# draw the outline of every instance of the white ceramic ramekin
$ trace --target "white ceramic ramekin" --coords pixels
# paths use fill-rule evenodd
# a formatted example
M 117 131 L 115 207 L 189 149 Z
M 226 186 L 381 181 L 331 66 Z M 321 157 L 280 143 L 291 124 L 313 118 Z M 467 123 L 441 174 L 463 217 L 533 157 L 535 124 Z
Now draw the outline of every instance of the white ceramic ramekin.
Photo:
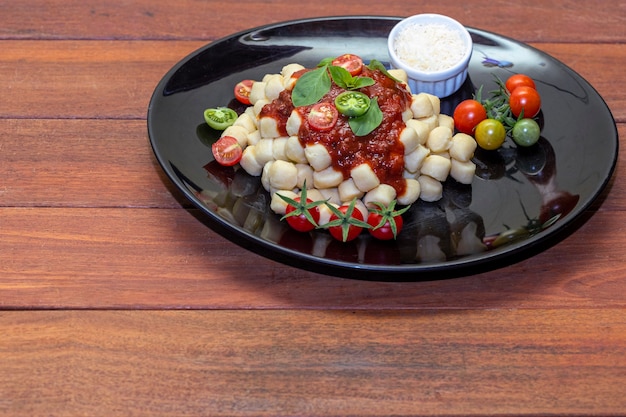
M 408 78 L 408 83 L 412 92 L 416 94 L 422 92 L 433 94 L 441 98 L 451 95 L 461 87 L 467 78 L 468 67 L 473 48 L 473 43 L 470 35 L 466 28 L 457 21 L 447 16 L 436 14 L 419 14 L 404 19 L 394 26 L 388 37 L 388 48 L 392 67 L 406 71 Z M 461 59 L 448 68 L 431 72 L 421 71 L 401 60 L 396 53 L 396 39 L 401 31 L 407 26 L 416 24 L 421 25 L 442 25 L 457 32 L 463 41 L 464 48 Z

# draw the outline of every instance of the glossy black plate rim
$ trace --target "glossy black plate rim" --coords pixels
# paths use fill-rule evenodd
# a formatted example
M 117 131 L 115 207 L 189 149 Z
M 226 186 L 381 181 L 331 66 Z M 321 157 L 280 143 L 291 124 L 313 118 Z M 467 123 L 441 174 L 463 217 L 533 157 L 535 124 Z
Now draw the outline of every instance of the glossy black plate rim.
M 400 21 L 403 17 L 361 15 L 354 16 L 335 16 L 306 18 L 275 23 L 241 31 L 210 43 L 187 55 L 166 73 L 155 89 L 150 101 L 147 118 L 149 141 L 158 162 L 170 180 L 202 214 L 199 219 L 214 231 L 238 245 L 246 249 L 272 260 L 299 268 L 322 274 L 361 280 L 388 281 L 418 281 L 444 279 L 470 275 L 501 268 L 518 262 L 540 253 L 559 242 L 586 221 L 588 209 L 602 196 L 610 182 L 616 166 L 619 146 L 617 127 L 609 109 L 604 100 L 590 84 L 586 83 L 587 87 L 594 92 L 604 105 L 613 123 L 614 148 L 610 164 L 603 179 L 594 192 L 580 207 L 560 220 L 551 228 L 517 243 L 510 244 L 504 250 L 488 251 L 449 261 L 429 263 L 391 265 L 363 264 L 323 258 L 293 250 L 268 241 L 224 221 L 198 200 L 180 178 L 180 174 L 160 150 L 154 124 L 151 118 L 155 106 L 168 80 L 175 72 L 192 58 L 206 50 L 219 44 L 254 32 L 295 25 L 315 22 L 368 19 L 386 21 Z M 520 44 L 562 65 L 565 70 L 585 81 L 580 75 L 554 58 L 530 46 L 521 43 L 511 38 L 486 31 L 467 27 L 470 32 L 483 33 Z

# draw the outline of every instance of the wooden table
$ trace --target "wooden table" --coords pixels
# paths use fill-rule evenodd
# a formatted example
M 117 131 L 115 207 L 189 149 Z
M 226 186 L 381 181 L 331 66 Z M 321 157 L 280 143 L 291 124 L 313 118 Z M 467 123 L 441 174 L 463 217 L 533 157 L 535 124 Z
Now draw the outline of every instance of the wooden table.
M 204 225 L 202 217 L 165 178 L 152 153 L 147 136 L 146 115 L 149 99 L 158 81 L 176 62 L 203 45 L 240 30 L 280 21 L 317 16 L 359 14 L 405 16 L 425 11 L 447 14 L 469 26 L 495 32 L 530 44 L 564 62 L 589 81 L 605 99 L 615 117 L 621 137 L 626 136 L 626 10 L 623 2 L 543 1 L 516 2 L 491 0 L 386 2 L 286 1 L 180 1 L 4 0 L 0 2 L 0 240 L 0 416 L 117 415 L 299 415 L 349 416 L 430 415 L 613 415 L 626 413 L 626 188 L 619 180 L 622 156 L 612 182 L 580 228 L 557 245 L 529 259 L 490 272 L 440 281 L 409 283 L 362 282 L 306 272 L 265 259 L 229 242 Z

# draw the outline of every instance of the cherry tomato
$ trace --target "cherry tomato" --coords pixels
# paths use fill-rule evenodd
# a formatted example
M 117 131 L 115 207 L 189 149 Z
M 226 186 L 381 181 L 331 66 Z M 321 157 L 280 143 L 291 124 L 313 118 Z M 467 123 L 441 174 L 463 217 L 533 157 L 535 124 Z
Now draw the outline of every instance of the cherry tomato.
M 308 122 L 312 128 L 318 131 L 328 131 L 336 124 L 338 117 L 338 111 L 334 104 L 329 102 L 322 102 L 313 105 L 308 115 Z
M 472 135 L 476 126 L 482 121 L 487 118 L 486 110 L 482 104 L 476 100 L 472 99 L 468 99 L 461 102 L 455 109 L 453 115 L 454 123 L 457 130 L 468 135 Z
M 387 206 L 378 202 L 373 202 L 368 215 L 367 222 L 370 226 L 369 231 L 372 236 L 380 240 L 388 240 L 395 239 L 402 229 L 403 225 L 403 221 L 402 214 L 408 210 L 410 206 L 404 208 L 399 210 L 395 209 L 396 200 L 394 200 Z
M 372 227 L 369 231 L 371 235 L 377 239 L 382 240 L 388 240 L 395 239 L 400 232 L 403 226 L 403 220 L 401 216 L 395 217 L 391 220 L 387 220 L 380 226 L 381 221 L 383 220 L 383 216 L 377 213 L 370 213 L 367 220 L 368 224 Z M 394 231 L 391 224 L 392 220 L 394 222 L 396 230 Z
M 238 83 L 237 83 L 234 89 L 234 94 L 236 99 L 243 104 L 247 105 L 251 104 L 249 96 L 254 82 L 253 80 L 244 80 Z
M 320 215 L 318 207 L 313 205 L 313 201 L 310 199 L 306 199 L 306 204 L 301 204 L 301 198 L 297 196 L 294 200 L 298 205 L 287 204 L 285 219 L 290 226 L 295 230 L 299 232 L 309 232 L 315 228 L 319 221 Z M 307 216 L 306 212 L 308 212 L 311 217 Z M 289 214 L 293 212 L 297 212 L 292 215 Z M 314 222 L 310 222 L 312 218 Z
M 206 123 L 212 128 L 218 130 L 224 130 L 228 127 L 232 125 L 238 117 L 237 113 L 234 110 L 227 107 L 220 107 L 216 108 L 209 108 L 204 111 L 204 118 Z
M 236 138 L 229 136 L 222 136 L 218 141 L 212 144 L 212 152 L 216 161 L 221 165 L 226 166 L 232 166 L 236 164 L 241 160 L 243 151 Z
M 517 87 L 524 86 L 530 87 L 536 90 L 536 86 L 532 78 L 524 74 L 515 74 L 508 78 L 506 82 L 505 81 L 505 86 L 509 93 L 512 93 Z
M 539 93 L 533 88 L 526 86 L 519 86 L 511 94 L 509 98 L 509 104 L 512 112 L 515 117 L 519 117 L 523 109 L 524 117 L 531 118 L 537 115 L 541 107 L 541 99 Z
M 495 119 L 485 119 L 477 125 L 474 133 L 477 144 L 482 148 L 486 150 L 494 150 L 498 148 L 503 144 L 506 137 L 506 132 L 502 123 Z
M 512 130 L 512 137 L 516 144 L 523 146 L 531 146 L 536 143 L 539 139 L 540 135 L 540 128 L 537 122 L 533 119 L 528 118 L 524 118 L 516 122 Z
M 339 241 L 347 242 L 356 239 L 361 233 L 364 228 L 369 228 L 369 225 L 365 222 L 362 214 L 359 210 L 355 208 L 355 203 L 354 201 L 348 205 L 346 203 L 338 208 L 333 206 L 329 205 L 333 213 L 330 217 L 329 222 L 323 226 L 328 230 L 332 237 Z
M 366 113 L 370 106 L 370 98 L 365 94 L 358 91 L 345 91 L 337 96 L 335 100 L 335 105 L 340 113 L 350 117 L 357 117 Z
M 353 54 L 345 54 L 335 58 L 330 65 L 342 67 L 348 71 L 353 77 L 361 73 L 363 67 L 363 63 L 362 59 L 358 56 Z

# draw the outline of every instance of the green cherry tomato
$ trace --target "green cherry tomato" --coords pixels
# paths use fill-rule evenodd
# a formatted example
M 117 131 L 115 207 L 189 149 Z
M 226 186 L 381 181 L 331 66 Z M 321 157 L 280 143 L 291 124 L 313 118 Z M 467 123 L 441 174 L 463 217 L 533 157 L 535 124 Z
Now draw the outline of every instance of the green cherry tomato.
M 482 148 L 486 150 L 494 150 L 499 148 L 503 144 L 506 137 L 506 132 L 502 123 L 495 119 L 485 119 L 476 126 L 474 134 L 477 144 Z
M 520 145 L 525 147 L 534 145 L 538 140 L 540 136 L 540 128 L 538 124 L 535 120 L 529 118 L 525 118 L 516 122 L 512 130 L 512 136 L 516 144 Z
M 357 117 L 366 113 L 370 106 L 370 98 L 363 93 L 356 91 L 345 91 L 337 96 L 335 100 L 335 105 L 340 113 L 350 117 Z
M 218 130 L 224 130 L 230 126 L 234 123 L 238 116 L 236 112 L 232 109 L 225 107 L 220 107 L 216 108 L 209 108 L 204 111 L 204 118 L 207 124 L 212 128 Z

